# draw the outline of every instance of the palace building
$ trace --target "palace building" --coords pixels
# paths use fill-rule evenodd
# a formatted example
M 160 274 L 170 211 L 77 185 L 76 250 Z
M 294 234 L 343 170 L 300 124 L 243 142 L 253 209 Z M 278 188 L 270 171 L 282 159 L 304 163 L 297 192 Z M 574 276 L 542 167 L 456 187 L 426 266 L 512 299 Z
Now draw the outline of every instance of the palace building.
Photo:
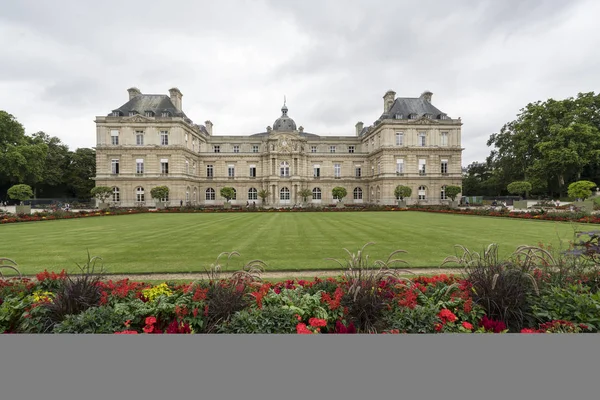
M 447 185 L 461 186 L 461 120 L 451 118 L 432 104 L 432 92 L 426 91 L 416 98 L 395 97 L 396 93 L 390 90 L 383 97 L 383 112 L 370 127 L 358 122 L 353 133 L 346 136 L 324 136 L 307 132 L 292 119 L 284 102 L 279 118 L 263 132 L 242 136 L 213 136 L 213 123 L 195 124 L 183 111 L 182 94 L 178 88 L 169 89 L 169 95 L 143 94 L 136 88 L 130 88 L 128 101 L 105 116 L 96 116 L 97 147 L 96 186 L 110 186 L 114 192 L 108 201 L 118 206 L 154 206 L 155 200 L 150 198 L 150 190 L 158 185 L 169 187 L 169 205 L 220 205 L 226 201 L 219 195 L 222 187 L 232 187 L 236 191 L 232 204 L 261 204 L 260 190 L 268 191 L 267 206 L 284 207 L 304 203 L 299 191 L 306 188 L 312 193 L 307 202 L 319 205 L 333 204 L 332 188 L 339 186 L 344 187 L 348 194 L 343 203 L 396 204 L 394 190 L 399 184 L 412 187 L 412 197 L 406 203 L 440 204 L 449 201 L 444 193 Z

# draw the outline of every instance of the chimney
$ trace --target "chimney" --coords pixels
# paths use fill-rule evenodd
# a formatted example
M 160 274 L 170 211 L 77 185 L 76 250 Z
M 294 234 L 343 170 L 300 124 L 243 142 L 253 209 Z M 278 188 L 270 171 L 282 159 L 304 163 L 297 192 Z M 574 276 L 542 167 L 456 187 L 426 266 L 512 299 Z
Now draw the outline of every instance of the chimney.
M 427 90 L 423 92 L 420 97 L 426 101 L 426 102 L 431 103 L 431 101 L 433 93 L 428 90 Z
M 179 89 L 175 88 L 173 88 L 169 90 L 171 100 L 177 110 L 177 111 L 181 112 L 182 110 L 182 94 Z
M 364 126 L 363 122 L 359 122 L 361 121 L 357 122 L 355 126 L 356 128 L 356 136 L 359 136 L 361 132 L 362 131 Z
M 205 121 L 205 125 L 207 132 L 208 130 L 209 135 L 212 135 L 213 129 L 213 124 L 210 120 L 206 120 L 208 121 Z
M 129 96 L 129 100 L 130 100 L 142 94 L 138 88 L 134 87 L 128 89 Z
M 303 125 L 302 127 L 301 125 L 298 129 L 299 133 L 303 133 L 304 131 Z
M 396 93 L 392 90 L 388 90 L 383 97 L 384 101 L 384 113 L 387 113 L 391 108 L 394 102 Z

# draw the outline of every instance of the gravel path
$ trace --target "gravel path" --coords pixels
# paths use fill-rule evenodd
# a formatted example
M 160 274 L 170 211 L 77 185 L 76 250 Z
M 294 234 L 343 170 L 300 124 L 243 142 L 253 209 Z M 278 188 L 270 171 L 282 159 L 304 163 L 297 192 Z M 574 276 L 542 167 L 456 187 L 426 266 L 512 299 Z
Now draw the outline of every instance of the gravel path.
M 155 274 L 149 273 L 147 274 L 123 274 L 105 275 L 105 280 L 119 280 L 127 278 L 134 281 L 158 280 L 158 281 L 181 280 L 195 280 L 206 279 L 206 273 L 159 273 Z M 281 272 L 267 271 L 262 273 L 261 276 L 264 279 L 280 279 L 285 278 L 296 279 L 301 278 L 308 279 L 312 279 L 316 277 L 335 277 L 343 274 L 345 270 L 322 270 L 320 271 L 285 271 Z M 461 274 L 461 269 L 424 268 L 423 268 L 415 268 L 411 269 L 403 269 L 401 274 L 409 276 L 413 274 L 415 275 L 432 274 Z M 234 272 L 223 272 L 221 276 L 226 277 Z

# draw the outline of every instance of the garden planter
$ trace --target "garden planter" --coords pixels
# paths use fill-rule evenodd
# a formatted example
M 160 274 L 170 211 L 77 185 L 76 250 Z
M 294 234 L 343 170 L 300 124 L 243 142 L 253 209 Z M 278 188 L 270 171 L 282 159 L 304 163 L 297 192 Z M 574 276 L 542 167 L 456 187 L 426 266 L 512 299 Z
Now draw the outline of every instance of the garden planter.
M 16 208 L 16 214 L 31 214 L 31 205 L 17 205 Z
M 459 202 L 457 201 L 451 201 L 450 204 L 449 204 L 451 208 L 456 209 L 459 207 Z
M 110 205 L 108 204 L 110 203 L 99 203 L 98 205 L 98 209 L 103 210 L 104 210 L 108 209 Z
M 404 200 L 398 200 L 397 203 L 398 207 L 402 208 L 406 208 L 407 206 L 406 201 Z
M 525 200 L 521 200 L 519 201 L 514 201 L 513 204 L 513 208 L 516 210 L 526 210 L 527 208 L 527 201 Z
M 343 202 L 339 201 L 336 205 L 336 208 L 344 208 L 344 206 Z
M 223 204 L 223 208 L 226 209 L 231 209 L 231 205 L 232 207 L 231 203 L 227 202 Z
M 592 200 L 585 200 L 583 201 L 577 201 L 573 203 L 574 206 L 579 208 L 584 211 L 590 213 L 593 211 L 594 207 L 594 201 Z
M 166 208 L 167 204 L 166 202 L 156 202 L 156 209 L 164 209 Z

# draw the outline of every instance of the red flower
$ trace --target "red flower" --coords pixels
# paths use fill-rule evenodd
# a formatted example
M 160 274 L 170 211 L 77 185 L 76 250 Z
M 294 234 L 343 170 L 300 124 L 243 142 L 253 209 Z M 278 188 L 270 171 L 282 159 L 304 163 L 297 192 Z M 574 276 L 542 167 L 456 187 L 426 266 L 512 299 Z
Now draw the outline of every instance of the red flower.
M 448 322 L 453 322 L 457 320 L 457 317 L 450 310 L 446 309 L 442 309 L 439 313 L 438 316 L 442 321 L 443 325 L 444 324 Z
M 473 325 L 470 323 L 466 321 L 464 321 L 463 320 L 462 325 L 465 329 L 472 330 L 473 330 Z
M 524 328 L 519 332 L 522 333 L 540 333 L 540 331 L 529 328 Z
M 443 324 L 438 323 L 436 324 L 435 324 L 434 328 L 436 332 L 440 332 L 442 330 L 443 326 Z
M 152 325 L 146 325 L 143 329 L 144 332 L 148 334 L 153 332 L 154 328 Z
M 313 332 L 308 329 L 305 323 L 299 323 L 296 328 L 298 334 L 312 334 Z
M 352 321 L 348 326 L 345 326 L 340 320 L 336 321 L 335 333 L 344 334 L 354 334 L 356 333 L 356 329 Z
M 130 330 L 127 330 L 119 332 L 114 332 L 114 334 L 138 334 L 138 332 L 136 331 Z
M 156 323 L 156 318 L 154 316 L 151 316 L 147 317 L 145 321 L 146 325 L 152 325 Z
M 309 325 L 311 325 L 313 327 L 324 327 L 327 325 L 327 321 L 325 319 L 311 318 L 309 320 Z
M 486 331 L 489 332 L 499 333 L 506 329 L 506 324 L 502 321 L 489 319 L 487 316 L 484 316 L 480 322 L 480 326 L 483 326 Z

